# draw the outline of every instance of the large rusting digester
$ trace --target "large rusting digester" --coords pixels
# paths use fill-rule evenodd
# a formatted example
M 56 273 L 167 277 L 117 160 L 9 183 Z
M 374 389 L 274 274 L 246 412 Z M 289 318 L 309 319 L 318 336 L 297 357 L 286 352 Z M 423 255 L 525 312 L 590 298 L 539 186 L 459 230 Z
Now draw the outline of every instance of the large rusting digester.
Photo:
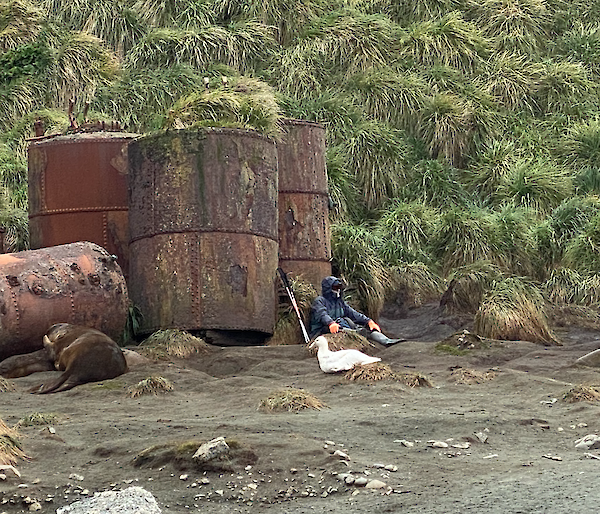
M 130 296 L 143 313 L 142 333 L 168 328 L 254 331 L 272 334 L 275 322 L 275 280 L 278 261 L 277 150 L 273 141 L 251 130 L 216 129 L 188 129 L 141 137 L 129 145 Z
M 118 262 L 126 275 L 128 270 L 128 196 L 126 146 L 136 134 L 112 132 L 95 132 L 60 136 L 35 140 L 30 143 L 28 150 L 28 176 L 29 222 L 31 247 L 35 249 L 81 241 L 94 242 L 118 257 Z
M 32 352 L 43 348 L 42 338 L 52 324 L 62 322 L 83 325 L 100 330 L 118 341 L 124 329 L 129 305 L 127 289 L 124 276 L 114 257 L 98 245 L 86 241 L 54 247 L 0 255 L 0 361 L 10 356 Z
M 284 271 L 302 278 L 315 286 L 316 290 L 320 293 L 322 279 L 331 274 L 331 251 L 329 217 L 329 202 L 325 156 L 325 131 L 322 125 L 308 121 L 283 119 L 284 136 L 278 144 L 279 186 L 278 210 L 279 214 L 279 264 Z

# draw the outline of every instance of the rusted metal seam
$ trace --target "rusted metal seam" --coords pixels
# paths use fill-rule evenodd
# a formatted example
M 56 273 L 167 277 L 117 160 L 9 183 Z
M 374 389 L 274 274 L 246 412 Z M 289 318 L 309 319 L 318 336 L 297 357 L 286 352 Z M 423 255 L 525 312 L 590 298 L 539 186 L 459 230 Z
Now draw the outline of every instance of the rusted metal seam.
M 278 243 L 278 237 L 274 237 L 267 235 L 249 231 L 230 230 L 222 229 L 216 229 L 179 230 L 168 230 L 170 231 L 152 233 L 138 236 L 130 239 L 130 244 L 139 240 L 148 239 L 158 236 L 167 236 L 175 234 L 185 234 L 208 233 L 220 233 L 231 234 L 248 235 L 265 238 Z
M 284 261 L 291 262 L 330 262 L 330 259 L 326 257 L 324 258 L 293 258 L 279 257 L 280 262 Z
M 30 219 L 43 216 L 58 214 L 76 213 L 87 212 L 100 212 L 107 211 L 105 212 L 120 211 L 127 211 L 130 209 L 128 207 L 118 206 L 112 206 L 110 207 L 93 207 L 71 208 L 62 209 L 44 210 L 37 213 L 31 214 L 29 216 Z
M 199 259 L 199 241 L 195 236 L 191 242 L 190 259 L 191 268 L 190 273 L 190 286 L 192 315 L 195 323 L 199 325 L 201 318 L 200 300 L 199 281 L 198 271 L 200 266 Z
M 108 221 L 107 220 L 107 216 L 106 212 L 102 212 L 102 228 L 103 246 L 105 249 L 108 245 L 107 228 Z
M 20 334 L 20 313 L 17 300 L 16 295 L 12 287 L 9 285 L 11 297 L 13 301 L 14 308 L 16 316 L 17 325 L 16 336 L 18 337 Z M 8 279 L 7 282 L 8 284 Z
M 88 144 L 93 143 L 104 142 L 108 143 L 121 142 L 128 142 L 138 136 L 132 136 L 131 138 L 127 137 L 121 137 L 109 138 L 111 137 L 82 138 L 78 139 L 76 138 L 53 141 L 48 142 L 48 140 L 53 138 L 46 138 L 45 141 L 40 141 L 41 144 L 38 144 L 36 140 L 31 143 L 32 146 L 43 146 L 45 147 L 50 146 L 73 145 L 73 143 Z M 54 136 L 57 137 L 62 137 L 60 136 Z
M 281 190 L 280 189 L 279 194 L 304 194 L 314 196 L 320 196 L 329 197 L 328 192 L 318 191 L 293 190 Z

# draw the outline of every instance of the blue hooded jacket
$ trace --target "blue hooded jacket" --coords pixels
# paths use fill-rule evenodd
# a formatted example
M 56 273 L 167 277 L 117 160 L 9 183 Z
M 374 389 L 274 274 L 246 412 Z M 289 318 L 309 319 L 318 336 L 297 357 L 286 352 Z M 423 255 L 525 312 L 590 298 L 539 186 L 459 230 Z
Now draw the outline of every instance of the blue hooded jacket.
M 363 325 L 367 324 L 370 318 L 350 307 L 343 299 L 343 290 L 341 291 L 339 299 L 332 291 L 332 286 L 337 283 L 341 284 L 341 280 L 333 276 L 327 276 L 322 281 L 322 295 L 316 298 L 311 307 L 310 316 L 310 334 L 311 339 L 323 333 L 329 333 L 329 325 L 337 319 L 346 317 L 358 324 Z

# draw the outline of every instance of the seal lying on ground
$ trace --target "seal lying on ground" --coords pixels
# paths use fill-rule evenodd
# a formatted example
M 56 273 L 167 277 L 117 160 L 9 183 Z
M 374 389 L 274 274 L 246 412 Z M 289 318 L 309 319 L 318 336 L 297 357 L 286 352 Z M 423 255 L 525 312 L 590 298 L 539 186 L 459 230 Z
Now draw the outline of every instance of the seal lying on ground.
M 7 378 L 17 378 L 27 376 L 33 373 L 38 372 L 50 371 L 55 369 L 53 361 L 48 356 L 46 349 L 43 349 L 30 353 L 12 356 L 0 362 L 0 376 Z
M 62 375 L 55 380 L 31 389 L 31 393 L 44 394 L 65 391 L 81 384 L 115 378 L 127 371 L 127 364 L 123 353 L 117 344 L 108 336 L 97 330 L 81 326 L 64 323 L 60 323 L 52 326 L 44 337 L 44 346 L 50 360 L 54 362 L 55 369 L 65 371 Z

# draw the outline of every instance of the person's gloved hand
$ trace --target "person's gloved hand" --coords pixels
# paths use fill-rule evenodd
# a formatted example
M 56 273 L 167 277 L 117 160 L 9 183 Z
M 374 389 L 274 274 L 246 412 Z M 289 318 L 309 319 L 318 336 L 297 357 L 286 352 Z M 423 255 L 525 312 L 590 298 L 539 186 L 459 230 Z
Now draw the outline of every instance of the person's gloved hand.
M 340 326 L 338 323 L 334 322 L 332 322 L 329 326 L 330 333 L 334 334 L 338 332 L 340 330 Z
M 369 320 L 368 322 L 368 326 L 371 330 L 375 330 L 381 332 L 381 330 L 378 324 L 372 320 Z

